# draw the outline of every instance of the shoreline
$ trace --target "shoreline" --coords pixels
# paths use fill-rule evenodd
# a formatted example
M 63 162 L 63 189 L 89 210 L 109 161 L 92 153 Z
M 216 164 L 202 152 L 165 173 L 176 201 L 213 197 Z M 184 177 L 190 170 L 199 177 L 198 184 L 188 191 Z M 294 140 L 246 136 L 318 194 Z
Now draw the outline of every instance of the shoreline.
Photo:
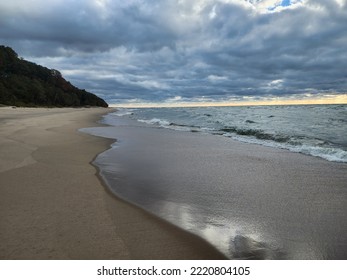
M 345 192 L 346 164 L 334 162 L 281 149 L 234 141 L 225 137 L 212 135 L 204 135 L 140 125 L 132 120 L 115 116 L 111 127 L 86 129 L 82 130 L 93 135 L 118 138 L 114 148 L 101 153 L 95 161 L 110 189 L 120 197 L 182 228 L 202 237 L 231 258 L 249 257 L 271 259 L 346 259 L 345 249 L 346 244 L 345 231 L 346 202 Z
M 214 248 L 200 238 L 184 231 L 112 195 L 97 175 L 97 169 L 91 163 L 98 154 L 106 150 L 115 140 L 98 137 L 79 132 L 79 128 L 103 126 L 95 122 L 112 110 L 103 108 L 18 108 L 0 107 L 1 126 L 0 149 L 2 156 L 0 163 L 0 174 L 2 185 L 0 189 L 0 260 L 11 259 L 224 259 L 225 257 Z

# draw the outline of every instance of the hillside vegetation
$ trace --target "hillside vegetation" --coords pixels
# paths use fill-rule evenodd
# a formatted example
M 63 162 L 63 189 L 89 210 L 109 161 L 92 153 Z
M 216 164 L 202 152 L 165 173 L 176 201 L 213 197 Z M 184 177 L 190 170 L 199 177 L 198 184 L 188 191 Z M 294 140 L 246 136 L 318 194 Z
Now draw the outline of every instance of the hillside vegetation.
M 17 53 L 9 47 L 0 46 L 0 104 L 15 106 L 37 106 L 60 107 L 68 107 L 91 106 L 108 107 L 108 105 L 104 100 L 89 92 L 79 89 L 64 79 L 59 71 L 47 68 L 25 60 L 18 57 Z

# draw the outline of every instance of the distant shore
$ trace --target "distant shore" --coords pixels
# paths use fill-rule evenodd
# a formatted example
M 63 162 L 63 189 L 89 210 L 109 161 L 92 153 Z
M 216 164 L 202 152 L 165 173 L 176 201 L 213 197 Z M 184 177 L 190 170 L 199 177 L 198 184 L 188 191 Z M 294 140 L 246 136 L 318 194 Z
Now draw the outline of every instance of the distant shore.
M 211 246 L 202 240 L 144 212 L 110 194 L 96 175 L 97 171 L 90 163 L 97 154 L 107 149 L 113 140 L 91 136 L 77 131 L 79 128 L 97 126 L 96 121 L 111 110 L 103 108 L 22 108 L 0 107 L 0 151 L 1 155 L 0 162 L 0 259 L 210 259 L 220 259 L 225 258 Z

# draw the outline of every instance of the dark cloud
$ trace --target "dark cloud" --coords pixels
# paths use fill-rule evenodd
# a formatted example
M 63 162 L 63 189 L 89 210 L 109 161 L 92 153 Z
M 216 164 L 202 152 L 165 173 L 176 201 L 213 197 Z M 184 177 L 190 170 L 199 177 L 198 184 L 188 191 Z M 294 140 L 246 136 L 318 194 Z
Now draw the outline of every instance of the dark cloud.
M 21 56 L 49 67 L 58 69 L 70 80 L 78 86 L 94 92 L 111 102 L 125 102 L 129 100 L 155 101 L 176 100 L 223 100 L 263 96 L 287 96 L 306 93 L 318 94 L 327 93 L 345 93 L 347 86 L 347 28 L 347 0 L 292 0 L 289 6 L 281 7 L 282 1 L 270 0 L 248 1 L 244 0 L 148 1 L 141 0 L 123 1 L 95 0 L 47 1 L 40 0 L 30 1 L 30 5 L 21 1 L 13 0 L 9 3 L 0 3 L 0 42 L 14 48 Z

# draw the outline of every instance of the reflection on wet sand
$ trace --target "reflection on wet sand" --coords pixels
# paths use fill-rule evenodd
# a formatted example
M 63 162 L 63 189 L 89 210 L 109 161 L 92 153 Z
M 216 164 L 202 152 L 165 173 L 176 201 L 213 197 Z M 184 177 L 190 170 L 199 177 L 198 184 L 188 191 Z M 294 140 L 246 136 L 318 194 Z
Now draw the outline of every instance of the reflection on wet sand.
M 173 225 L 144 211 L 141 209 L 123 200 L 119 199 L 109 191 L 105 191 L 104 200 L 108 211 L 116 226 L 118 235 L 123 241 L 129 253 L 129 259 L 142 260 L 156 259 L 165 260 L 175 259 L 192 260 L 215 259 L 219 260 L 227 258 L 225 256 L 204 240 Z
M 218 217 L 213 217 L 206 215 L 200 215 L 204 212 L 203 209 L 192 209 L 189 205 L 185 205 L 166 201 L 161 204 L 161 206 L 156 209 L 162 216 L 178 225 L 183 228 L 195 233 L 207 240 L 227 256 L 233 259 L 281 259 L 285 258 L 285 252 L 283 248 L 281 249 L 274 244 L 270 244 L 260 240 L 265 237 L 255 234 L 258 230 L 254 226 L 248 225 L 244 222 L 233 223 L 218 219 Z M 199 211 L 198 215 L 194 215 L 194 211 Z

